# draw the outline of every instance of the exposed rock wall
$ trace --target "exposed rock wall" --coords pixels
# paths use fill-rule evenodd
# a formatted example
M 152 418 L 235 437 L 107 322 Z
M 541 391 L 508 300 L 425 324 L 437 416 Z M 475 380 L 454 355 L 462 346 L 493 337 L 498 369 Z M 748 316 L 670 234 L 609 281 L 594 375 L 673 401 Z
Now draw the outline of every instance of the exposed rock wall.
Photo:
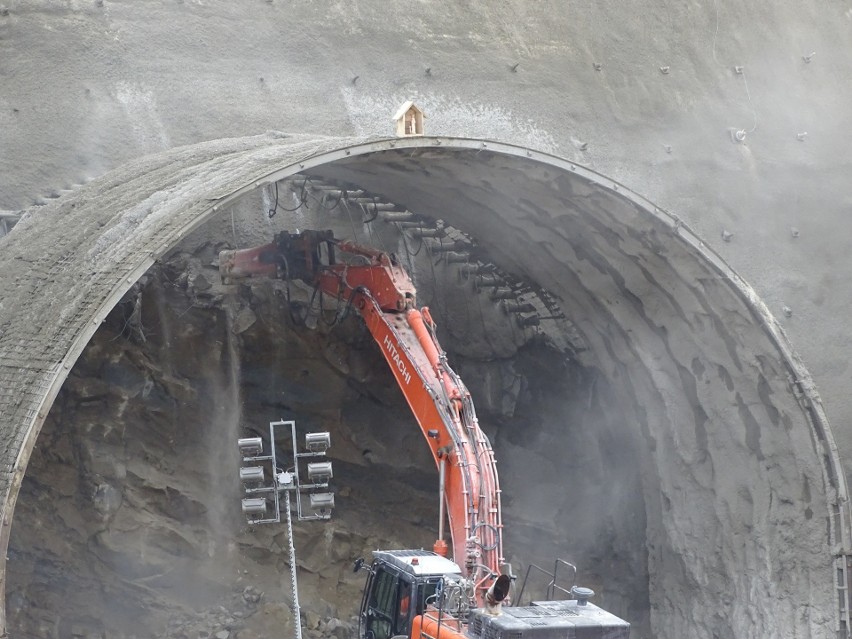
M 205 232 L 237 242 L 270 235 L 269 190 L 259 191 L 257 181 L 294 157 L 324 179 L 348 181 L 401 202 L 433 220 L 439 217 L 475 233 L 477 253 L 539 286 L 544 284 L 567 310 L 584 345 L 579 357 L 566 358 L 600 370 L 628 429 L 614 440 L 632 447 L 637 432 L 642 438 L 635 450 L 646 516 L 651 623 L 658 636 L 722 631 L 715 606 L 724 605 L 728 626 L 809 635 L 831 623 L 834 598 L 831 565 L 836 520 L 831 519 L 841 486 L 831 483 L 837 465 L 814 394 L 797 392 L 808 376 L 788 352 L 776 326 L 747 288 L 673 218 L 648 208 L 649 204 L 573 164 L 492 143 L 449 139 L 377 142 L 310 159 L 309 154 L 331 149 L 341 141 L 266 138 L 220 141 L 138 161 L 46 209 L 92 225 L 104 224 L 100 235 L 66 236 L 46 214 L 28 216 L 9 238 L 23 238 L 4 256 L 11 265 L 16 254 L 55 270 L 53 279 L 15 278 L 15 269 L 6 270 L 18 306 L 0 307 L 16 335 L 31 335 L 36 308 L 54 308 L 87 336 L 91 319 L 84 309 L 102 303 L 112 275 L 90 282 L 75 276 L 95 246 L 107 272 L 140 273 L 150 241 L 161 252 L 214 208 L 207 198 L 216 198 L 221 214 Z M 469 338 L 499 329 L 500 358 L 521 351 L 517 336 L 536 335 L 536 331 L 520 332 L 492 302 L 484 303 L 450 264 L 442 275 L 428 250 L 410 267 L 426 294 L 421 300 L 451 316 L 450 309 L 463 309 L 473 328 L 448 320 L 466 355 L 482 350 L 489 340 Z M 366 218 L 358 226 L 347 207 L 333 215 L 324 205 L 309 214 L 298 205 L 275 223 L 314 229 L 335 221 L 356 238 L 405 249 L 405 241 L 379 236 Z M 180 266 L 176 281 L 193 285 L 192 309 L 200 291 L 210 296 L 214 277 L 198 270 L 214 260 L 212 252 Z M 232 308 L 234 329 L 245 332 L 257 323 L 257 313 L 242 306 Z M 38 370 L 7 365 L 8 379 L 38 395 L 25 381 Z M 64 342 L 80 335 L 63 324 L 47 326 L 58 336 L 52 346 L 61 357 Z M 731 495 L 755 485 L 764 488 L 761 499 L 732 504 Z M 61 291 L 66 281 L 76 297 L 21 295 L 20 290 Z M 809 516 L 799 508 L 802 476 L 813 494 Z M 332 349 L 327 360 L 344 373 L 347 361 Z M 804 602 L 802 614 L 792 615 L 785 604 L 793 597 Z M 133 278 L 122 276 L 113 290 L 130 290 Z M 757 557 L 744 580 L 742 557 Z M 783 565 L 791 578 L 778 582 L 775 566 Z M 707 556 L 706 541 L 716 539 L 716 556 Z M 250 232 L 244 234 L 237 215 L 245 212 Z M 8 400 L 9 410 L 26 412 L 28 406 Z M 241 199 L 224 197 L 245 182 Z M 45 253 L 26 249 L 39 242 L 52 248 Z M 726 375 L 707 376 L 708 364 L 725 371 Z M 747 409 L 730 418 L 740 396 Z M 396 449 L 377 444 L 379 459 Z M 232 200 L 246 211 L 224 207 Z M 132 308 L 125 321 L 137 324 Z M 102 296 L 84 296 L 89 287 Z M 60 257 L 57 246 L 70 249 Z
M 255 8 L 198 2 L 74 2 L 61 5 L 45 0 L 8 0 L 0 9 L 0 164 L 0 208 L 14 210 L 53 198 L 130 158 L 184 143 L 276 129 L 339 135 L 386 133 L 393 109 L 410 96 L 426 109 L 428 132 L 485 136 L 546 149 L 601 171 L 667 207 L 700 232 L 747 278 L 784 324 L 816 376 L 846 456 L 852 449 L 846 376 L 851 349 L 845 318 L 851 297 L 842 277 L 851 265 L 847 239 L 850 130 L 845 107 L 850 101 L 849 15 L 843 3 L 783 1 L 750 6 L 720 0 L 677 6 L 655 0 L 575 6 L 556 3 L 429 2 L 261 3 Z M 543 225 L 523 242 L 504 242 L 496 251 L 523 270 L 523 253 L 549 242 L 554 248 L 535 277 L 561 293 L 590 340 L 605 378 L 620 380 L 612 392 L 647 447 L 640 448 L 655 615 L 671 636 L 690 635 L 695 618 L 706 632 L 723 634 L 775 624 L 791 633 L 817 632 L 829 624 L 825 607 L 835 604 L 823 525 L 826 491 L 817 470 L 788 453 L 818 449 L 822 444 L 796 428 L 802 409 L 791 400 L 785 364 L 764 354 L 775 347 L 759 338 L 742 353 L 717 334 L 747 334 L 753 318 L 714 277 L 686 270 L 701 286 L 677 285 L 684 299 L 646 277 L 655 265 L 626 233 L 615 235 L 602 255 L 589 255 L 584 236 L 535 212 L 527 218 Z M 514 364 L 490 363 L 477 390 L 505 416 L 522 404 Z M 81 245 L 80 224 L 66 205 L 49 208 L 65 229 L 63 247 Z M 482 201 L 485 188 L 473 198 L 459 192 L 433 206 L 436 217 L 460 202 Z M 631 303 L 614 310 L 605 304 L 623 296 Z M 104 212 L 139 203 L 116 199 Z M 145 184 L 124 173 L 114 184 Z M 511 200 L 488 204 L 508 209 L 522 202 Z M 682 398 L 713 410 L 691 410 Z M 559 199 L 545 211 L 565 209 Z M 18 374 L 4 376 L 9 389 Z M 731 134 L 746 131 L 744 144 Z
M 431 546 L 437 528 L 437 475 L 425 444 L 368 332 L 354 316 L 332 329 L 319 322 L 313 329 L 293 324 L 281 284 L 266 282 L 223 288 L 210 265 L 216 246 L 204 242 L 195 253 L 178 253 L 146 277 L 111 314 L 74 369 L 40 437 L 21 494 L 10 547 L 8 610 L 10 631 L 20 637 L 193 637 L 229 631 L 231 637 L 274 637 L 286 635 L 293 621 L 288 606 L 286 538 L 283 527 L 245 528 L 240 511 L 235 438 L 251 433 L 264 434 L 268 420 L 296 418 L 301 428 L 331 430 L 337 507 L 332 522 L 296 524 L 296 543 L 305 627 L 309 637 L 351 637 L 363 578 L 350 572 L 351 561 L 375 548 Z M 509 405 L 494 393 L 479 403 L 480 416 L 496 447 L 504 485 L 508 556 L 520 573 L 530 561 L 547 567 L 556 555 L 578 564 L 581 582 L 598 590 L 600 603 L 632 619 L 638 637 L 646 634 L 648 609 L 645 526 L 637 462 L 623 439 L 623 418 L 606 403 L 607 383 L 546 346 L 529 344 L 496 364 L 470 350 L 458 366 L 477 387 L 507 371 L 518 392 Z M 294 290 L 296 318 L 305 313 L 306 291 Z M 540 594 L 545 582 L 532 577 L 527 596 Z M 562 446 L 566 437 L 585 451 L 579 457 Z

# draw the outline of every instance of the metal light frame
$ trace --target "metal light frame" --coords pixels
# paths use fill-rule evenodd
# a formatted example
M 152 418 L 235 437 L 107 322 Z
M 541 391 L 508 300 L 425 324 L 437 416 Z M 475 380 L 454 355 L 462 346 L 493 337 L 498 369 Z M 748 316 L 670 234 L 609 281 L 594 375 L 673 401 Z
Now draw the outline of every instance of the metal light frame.
M 264 455 L 262 437 L 241 438 L 237 441 L 242 459 L 240 475 L 247 497 L 242 499 L 242 509 L 250 525 L 281 522 L 282 493 L 286 518 L 290 574 L 295 624 L 295 639 L 302 639 L 296 567 L 295 549 L 293 541 L 292 524 L 291 492 L 295 492 L 297 516 L 299 520 L 329 519 L 334 505 L 334 494 L 328 490 L 328 482 L 333 476 L 332 463 L 328 461 L 307 462 L 308 483 L 303 483 L 300 474 L 300 460 L 324 457 L 331 444 L 330 433 L 326 432 L 307 433 L 305 437 L 306 452 L 299 453 L 295 420 L 269 422 L 271 451 L 269 455 Z M 291 439 L 293 470 L 279 470 L 276 448 L 277 437 L 276 428 L 288 427 Z M 265 485 L 263 465 L 271 465 L 272 485 Z M 307 494 L 313 515 L 303 514 L 302 495 Z M 274 506 L 273 517 L 265 517 L 270 496 Z M 323 488 L 327 492 L 318 492 Z M 261 515 L 253 519 L 254 514 Z
M 260 437 L 244 438 L 238 441 L 243 464 L 270 464 L 272 469 L 272 485 L 255 486 L 250 484 L 262 483 L 264 475 L 257 479 L 257 471 L 247 472 L 249 468 L 262 468 L 262 466 L 243 466 L 240 470 L 240 476 L 245 485 L 245 492 L 249 499 L 272 499 L 272 517 L 251 518 L 244 504 L 244 511 L 250 524 L 281 523 L 281 492 L 295 492 L 296 512 L 299 521 L 329 519 L 334 505 L 334 494 L 328 491 L 328 482 L 333 476 L 332 462 L 327 461 L 307 463 L 307 481 L 303 480 L 299 462 L 324 457 L 331 444 L 329 432 L 305 433 L 305 452 L 299 452 L 295 420 L 282 420 L 269 423 L 271 452 L 267 455 L 263 454 L 263 444 Z M 292 471 L 279 471 L 276 443 L 280 437 L 287 437 L 280 432 L 288 428 L 292 446 Z M 252 501 L 251 510 L 257 511 L 256 502 Z M 303 498 L 307 494 L 309 505 L 303 504 Z M 326 492 L 317 492 L 324 488 Z

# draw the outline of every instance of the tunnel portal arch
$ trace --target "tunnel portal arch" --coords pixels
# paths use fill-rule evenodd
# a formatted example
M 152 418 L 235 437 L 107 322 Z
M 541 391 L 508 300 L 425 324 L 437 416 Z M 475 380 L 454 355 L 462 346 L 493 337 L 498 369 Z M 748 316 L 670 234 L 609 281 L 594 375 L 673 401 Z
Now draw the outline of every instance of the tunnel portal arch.
M 3 522 L 0 544 L 5 556 L 18 491 L 40 429 L 67 375 L 104 318 L 136 281 L 183 238 L 250 192 L 300 172 L 360 185 L 462 228 L 472 229 L 503 263 L 556 293 L 586 338 L 602 369 L 621 379 L 623 392 L 636 396 L 650 463 L 658 469 L 646 489 L 650 523 L 667 541 L 650 549 L 652 579 L 657 581 L 656 615 L 680 619 L 665 624 L 671 634 L 685 635 L 689 610 L 676 609 L 664 591 L 690 580 L 705 593 L 695 605 L 710 604 L 721 592 L 701 583 L 714 569 L 695 535 L 675 533 L 678 525 L 697 528 L 730 515 L 726 492 L 741 489 L 712 464 L 712 459 L 742 448 L 750 466 L 739 481 L 765 487 L 748 496 L 764 507 L 756 540 L 718 541 L 718 553 L 736 556 L 743 544 L 765 564 L 765 584 L 756 588 L 753 577 L 734 579 L 729 601 L 742 597 L 740 614 L 758 598 L 766 605 L 753 624 L 781 609 L 797 583 L 776 584 L 777 562 L 797 564 L 798 547 L 777 530 L 796 522 L 796 515 L 773 506 L 773 480 L 805 478 L 823 494 L 817 512 L 830 522 L 805 525 L 798 542 L 812 552 L 803 579 L 823 579 L 809 602 L 838 624 L 834 570 L 845 570 L 851 530 L 845 480 L 829 424 L 810 377 L 771 314 L 752 289 L 718 255 L 677 218 L 618 183 L 570 161 L 530 149 L 491 141 L 444 137 L 385 139 L 322 138 L 271 134 L 256 137 L 214 141 L 132 161 L 54 203 L 29 213 L 3 241 L 0 265 L 0 417 L 7 444 L 0 455 Z M 687 475 L 695 488 L 715 497 L 697 508 L 694 495 L 682 494 Z M 849 595 L 840 587 L 840 610 Z M 0 562 L 0 576 L 5 585 L 5 559 Z M 715 377 L 702 372 L 710 366 L 719 370 Z

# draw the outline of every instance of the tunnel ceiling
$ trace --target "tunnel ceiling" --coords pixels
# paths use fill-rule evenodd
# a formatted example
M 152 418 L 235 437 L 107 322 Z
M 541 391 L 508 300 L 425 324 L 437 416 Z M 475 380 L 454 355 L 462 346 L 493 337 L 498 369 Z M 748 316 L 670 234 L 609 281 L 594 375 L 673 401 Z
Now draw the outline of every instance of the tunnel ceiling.
M 32 446 L 63 380 L 101 321 L 137 278 L 192 231 L 259 187 L 298 173 L 377 193 L 428 218 L 440 219 L 472 235 L 481 254 L 507 271 L 546 289 L 556 298 L 587 349 L 584 357 L 607 377 L 632 415 L 644 443 L 642 454 L 652 588 L 652 611 L 672 636 L 687 636 L 691 617 L 707 615 L 721 600 L 732 607 L 734 620 L 756 625 L 763 616 L 805 631 L 836 623 L 831 548 L 848 533 L 845 484 L 827 422 L 809 378 L 765 308 L 748 287 L 673 215 L 666 214 L 619 184 L 556 157 L 493 142 L 448 138 L 361 140 L 269 135 L 201 144 L 132 162 L 53 204 L 30 213 L 0 244 L 0 416 L 9 444 L 3 451 L 1 484 L 5 496 L 2 545 L 7 544 L 14 503 Z M 807 618 L 793 616 L 788 601 L 804 593 L 811 612 Z M 689 585 L 697 588 L 688 606 L 671 594 Z M 798 505 L 807 492 L 807 513 Z

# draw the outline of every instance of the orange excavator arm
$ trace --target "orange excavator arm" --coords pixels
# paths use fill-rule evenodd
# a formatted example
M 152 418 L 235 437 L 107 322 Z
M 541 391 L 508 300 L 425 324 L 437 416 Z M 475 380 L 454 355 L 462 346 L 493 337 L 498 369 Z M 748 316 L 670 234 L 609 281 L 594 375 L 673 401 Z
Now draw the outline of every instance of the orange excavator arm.
M 439 519 L 439 535 L 434 550 L 446 556 L 447 547 L 443 537 L 443 515 L 446 507 L 454 557 L 469 579 L 474 580 L 477 605 L 483 605 L 486 591 L 503 567 L 501 498 L 494 456 L 489 440 L 479 426 L 470 394 L 459 377 L 451 368 L 435 334 L 435 325 L 427 308 L 416 310 L 416 290 L 409 276 L 392 255 L 353 243 L 335 240 L 330 231 L 307 231 L 300 234 L 280 233 L 272 244 L 239 251 L 223 251 L 220 255 L 220 270 L 225 280 L 258 275 L 303 280 L 356 308 L 379 346 L 425 437 L 439 470 L 441 503 Z M 349 262 L 337 261 L 337 252 L 349 255 Z

